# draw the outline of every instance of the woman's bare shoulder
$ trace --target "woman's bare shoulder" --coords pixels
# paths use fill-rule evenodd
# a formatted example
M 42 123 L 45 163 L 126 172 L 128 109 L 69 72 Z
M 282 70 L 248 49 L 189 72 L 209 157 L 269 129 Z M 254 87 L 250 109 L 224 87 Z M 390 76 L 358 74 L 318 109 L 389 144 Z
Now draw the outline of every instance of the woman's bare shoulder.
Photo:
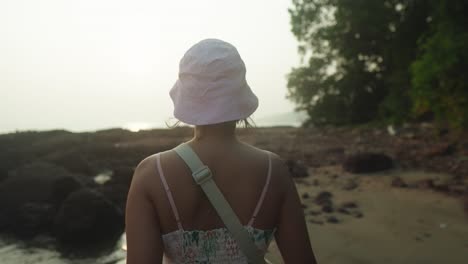
M 280 181 L 287 181 L 291 179 L 290 173 L 285 161 L 281 156 L 276 153 L 266 149 L 262 149 L 258 147 L 247 144 L 244 144 L 249 148 L 250 148 L 252 152 L 255 152 L 258 156 L 262 156 L 269 155 L 270 159 L 271 159 L 272 175 L 274 177 L 280 179 Z
M 161 159 L 161 155 L 166 155 L 165 152 L 156 153 L 148 156 L 141 160 L 136 167 L 133 176 L 132 181 L 132 185 L 137 185 L 141 189 L 145 191 L 151 191 L 147 189 L 150 185 L 151 186 L 157 187 L 159 184 L 158 178 L 159 180 L 158 157 L 159 154 Z

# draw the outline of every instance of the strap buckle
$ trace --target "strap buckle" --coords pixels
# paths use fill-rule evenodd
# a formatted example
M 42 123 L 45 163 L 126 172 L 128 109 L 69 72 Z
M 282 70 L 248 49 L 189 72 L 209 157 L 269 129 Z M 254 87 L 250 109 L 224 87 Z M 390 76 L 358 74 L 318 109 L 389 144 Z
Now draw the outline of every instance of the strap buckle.
M 196 171 L 192 173 L 192 175 L 198 185 L 201 185 L 207 181 L 210 180 L 212 175 L 210 169 L 206 166 L 202 166 Z

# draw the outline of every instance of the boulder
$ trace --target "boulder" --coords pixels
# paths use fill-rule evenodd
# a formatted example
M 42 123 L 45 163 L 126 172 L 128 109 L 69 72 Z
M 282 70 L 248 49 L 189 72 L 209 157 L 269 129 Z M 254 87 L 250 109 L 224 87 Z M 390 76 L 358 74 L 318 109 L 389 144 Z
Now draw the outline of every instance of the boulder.
M 134 172 L 134 168 L 129 166 L 120 166 L 118 167 L 113 169 L 113 173 L 112 178 L 110 182 L 110 184 L 120 184 L 125 186 L 128 188 L 130 186 Z
M 396 187 L 404 188 L 409 186 L 408 185 L 401 177 L 400 177 L 396 177 L 392 179 L 391 186 Z
M 365 173 L 376 172 L 386 170 L 393 168 L 393 160 L 388 156 L 384 154 L 380 153 L 360 153 L 347 156 L 343 164 L 343 168 L 347 171 L 353 173 Z
M 287 159 L 286 164 L 292 177 L 299 178 L 303 178 L 308 176 L 308 169 L 306 165 L 301 161 L 289 160 L 288 161 Z
M 50 231 L 54 215 L 64 199 L 73 191 L 81 187 L 81 185 L 70 172 L 61 167 L 46 163 L 32 163 L 9 173 L 9 177 L 0 183 L 0 230 L 23 236 L 33 236 L 39 233 Z
M 0 168 L 0 182 L 1 182 L 7 178 L 8 174 L 4 169 Z
M 103 195 L 108 199 L 115 205 L 123 212 L 125 211 L 127 195 L 129 190 L 129 186 L 124 185 L 120 184 L 110 184 L 106 185 L 100 186 L 94 189 Z
M 354 202 L 345 202 L 341 204 L 337 211 L 340 213 L 357 217 L 362 217 L 362 213 L 358 211 L 358 205 Z
M 334 209 L 332 203 L 328 204 L 326 204 L 322 206 L 322 211 L 326 213 L 330 213 L 334 211 Z
M 29 237 L 36 234 L 49 231 L 53 222 L 53 218 L 56 210 L 51 204 L 47 203 L 36 203 L 32 202 L 23 204 L 18 208 L 18 215 L 15 224 L 11 226 L 10 232 L 11 231 L 20 237 Z
M 85 248 L 115 240 L 121 235 L 124 229 L 124 219 L 122 211 L 101 194 L 92 190 L 84 188 L 71 193 L 63 203 L 54 220 L 54 233 L 62 245 L 68 245 Z
M 357 208 L 358 206 L 355 202 L 349 201 L 350 202 L 345 202 L 341 204 L 342 209 L 343 208 L 348 208 L 346 209 L 353 208 Z
M 321 192 L 316 196 L 315 201 L 316 204 L 322 206 L 327 205 L 331 205 L 333 204 L 332 199 L 333 194 L 327 191 L 322 191 L 324 192 Z
M 363 213 L 359 211 L 354 211 L 351 213 L 354 217 L 358 218 L 362 218 L 363 217 Z
M 452 184 L 454 185 L 449 185 L 448 188 L 450 193 L 456 195 L 462 195 L 466 193 L 468 193 L 468 188 L 466 186 L 458 184 Z
M 336 224 L 341 222 L 340 221 L 336 216 L 330 215 L 332 216 L 328 216 L 326 219 L 326 220 L 328 223 L 332 223 Z
M 442 156 L 454 154 L 456 147 L 454 144 L 448 143 L 441 143 L 432 146 L 424 151 L 423 156 L 430 158 L 438 156 Z
M 427 189 L 432 188 L 434 187 L 433 180 L 431 179 L 422 179 L 424 180 L 417 181 L 416 184 L 417 187 L 423 189 Z

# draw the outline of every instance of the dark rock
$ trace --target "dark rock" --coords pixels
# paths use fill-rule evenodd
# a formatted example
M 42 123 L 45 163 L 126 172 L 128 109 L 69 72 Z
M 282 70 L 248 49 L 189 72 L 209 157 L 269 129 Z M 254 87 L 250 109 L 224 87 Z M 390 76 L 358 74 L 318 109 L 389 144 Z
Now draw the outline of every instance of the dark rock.
M 82 187 L 75 177 L 62 177 L 57 179 L 53 182 L 51 194 L 50 198 L 53 203 L 57 205 L 62 203 L 68 196 L 70 193 Z
M 46 163 L 34 163 L 11 172 L 8 178 L 0 183 L 0 230 L 23 236 L 32 236 L 41 232 L 48 232 L 47 227 L 51 227 L 54 215 L 64 199 L 73 191 L 81 187 L 81 185 L 71 173 L 61 167 Z
M 328 213 L 330 213 L 334 211 L 334 209 L 332 205 L 331 204 L 327 204 L 322 206 L 322 211 Z
M 391 185 L 391 186 L 396 187 L 404 188 L 409 186 L 405 183 L 401 177 L 396 177 L 392 180 Z
M 351 179 L 348 179 L 344 184 L 342 187 L 343 190 L 352 190 L 358 187 L 358 185 L 355 180 Z
M 358 211 L 354 211 L 350 214 L 357 218 L 362 218 L 363 217 L 363 213 Z
M 310 196 L 308 193 L 304 193 L 302 196 L 303 199 L 307 199 L 311 197 Z
M 428 149 L 423 153 L 423 156 L 431 158 L 432 157 L 441 156 L 450 155 L 454 153 L 456 148 L 454 144 L 446 143 L 441 143 L 436 145 L 435 145 Z
M 311 219 L 307 222 L 315 224 L 322 225 L 324 224 L 324 222 L 320 220 Z
M 356 208 L 358 207 L 356 203 L 354 202 L 345 202 L 340 206 L 343 208 Z
M 431 188 L 435 185 L 433 185 L 433 180 L 429 179 L 423 179 L 425 180 L 421 180 L 416 183 L 417 187 L 420 188 L 424 189 Z
M 449 186 L 448 184 L 444 184 L 440 183 L 435 185 L 432 187 L 436 190 L 440 192 L 449 192 Z
M 322 214 L 322 212 L 320 211 L 316 211 L 312 210 L 308 212 L 309 215 L 313 215 L 314 216 Z
M 301 206 L 304 210 L 305 209 L 308 207 L 307 205 L 302 203 Z
M 439 136 L 441 136 L 441 137 L 446 135 L 450 132 L 449 128 L 445 127 L 442 127 L 438 129 Z
M 332 195 L 331 193 L 327 191 L 323 191 L 317 195 L 315 199 L 315 203 L 318 205 L 327 205 L 332 203 L 331 201 Z
M 314 179 L 312 182 L 312 185 L 315 186 L 319 186 L 319 180 L 318 179 Z
M 10 231 L 19 236 L 25 238 L 31 237 L 41 232 L 46 232 L 50 229 L 53 222 L 53 217 L 57 210 L 50 204 L 44 203 L 26 203 L 21 205 L 18 209 L 18 216 L 14 225 L 12 225 Z
M 121 184 L 112 184 L 105 185 L 101 185 L 94 189 L 98 191 L 98 192 L 102 194 L 121 210 L 123 212 L 125 211 L 127 194 L 128 194 L 129 187 Z
M 328 216 L 326 220 L 328 223 L 339 223 L 340 221 L 337 217 L 333 216 Z
M 365 173 L 376 172 L 386 170 L 393 168 L 393 160 L 388 156 L 384 154 L 378 153 L 358 153 L 360 154 L 349 155 L 345 160 L 343 164 L 343 168 L 347 171 L 353 173 Z
M 104 242 L 115 240 L 122 234 L 124 227 L 123 213 L 118 208 L 102 195 L 89 189 L 81 189 L 72 193 L 68 197 L 63 203 L 54 221 L 55 225 L 54 232 L 60 243 L 67 245 L 73 245 L 79 247 L 87 247 Z
M 111 181 L 108 183 L 112 185 L 117 184 L 125 186 L 128 188 L 130 186 L 134 171 L 134 167 L 128 167 L 122 166 L 114 169 Z
M 0 168 L 0 183 L 8 177 L 8 174 L 6 170 Z
M 348 214 L 348 215 L 352 213 L 346 208 L 345 208 L 342 207 L 338 209 L 338 213 L 339 212 L 343 214 Z
M 286 163 L 287 166 L 292 177 L 299 178 L 303 178 L 309 176 L 308 171 L 308 169 L 302 161 L 287 160 Z
M 466 193 L 467 193 L 467 189 L 464 185 L 454 184 L 453 185 L 449 185 L 448 188 L 449 192 L 456 195 L 460 195 Z

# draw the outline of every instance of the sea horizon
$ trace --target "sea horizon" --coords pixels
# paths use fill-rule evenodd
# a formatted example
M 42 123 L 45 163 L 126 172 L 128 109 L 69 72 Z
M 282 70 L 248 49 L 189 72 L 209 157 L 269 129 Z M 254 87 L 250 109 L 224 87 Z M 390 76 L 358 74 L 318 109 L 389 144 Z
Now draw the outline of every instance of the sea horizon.
M 121 125 L 86 126 L 65 127 L 59 126 L 48 126 L 33 128 L 34 127 L 29 128 L 5 129 L 0 128 L 0 135 L 28 132 L 66 131 L 74 133 L 89 133 L 106 130 L 119 129 L 123 129 L 132 132 L 137 132 L 146 130 L 163 129 L 172 129 L 177 123 L 177 119 L 173 118 L 167 118 L 167 119 L 154 122 L 138 121 L 125 123 Z M 251 117 L 252 125 L 259 128 L 266 127 L 288 126 L 293 127 L 300 127 L 306 118 L 305 113 L 291 112 L 284 112 L 282 113 L 277 113 L 260 117 Z M 191 126 L 181 122 L 179 126 Z

